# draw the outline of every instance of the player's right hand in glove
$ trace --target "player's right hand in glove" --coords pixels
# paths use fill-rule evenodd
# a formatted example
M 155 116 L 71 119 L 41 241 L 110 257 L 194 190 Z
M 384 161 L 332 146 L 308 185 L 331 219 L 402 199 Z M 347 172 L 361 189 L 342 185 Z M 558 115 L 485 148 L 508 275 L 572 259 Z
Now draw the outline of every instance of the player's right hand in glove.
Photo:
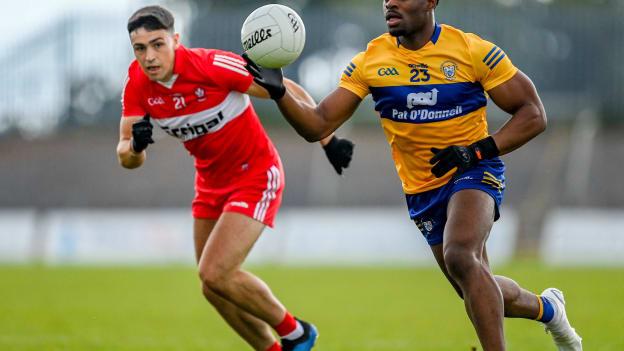
M 254 76 L 254 81 L 268 91 L 271 98 L 276 101 L 280 99 L 285 95 L 286 91 L 283 80 L 283 74 L 281 68 L 273 69 L 261 67 L 251 60 L 245 52 L 242 56 L 248 64 L 244 67 Z
M 325 152 L 328 159 L 338 174 L 342 176 L 343 169 L 348 168 L 353 154 L 354 144 L 349 140 L 345 139 L 341 139 L 335 136 L 333 136 L 327 144 L 323 146 Z
M 146 114 L 141 120 L 137 122 L 132 125 L 132 148 L 135 153 L 140 153 L 148 147 L 148 145 L 154 143 L 152 136 L 152 132 L 153 126 L 150 121 L 150 115 Z

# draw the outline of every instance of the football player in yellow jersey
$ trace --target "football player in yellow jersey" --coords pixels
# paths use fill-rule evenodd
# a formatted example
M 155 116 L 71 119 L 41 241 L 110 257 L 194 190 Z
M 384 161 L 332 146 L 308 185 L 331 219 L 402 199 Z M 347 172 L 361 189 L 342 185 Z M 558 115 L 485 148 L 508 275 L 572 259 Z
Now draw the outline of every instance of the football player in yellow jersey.
M 371 94 L 389 144 L 406 197 L 410 216 L 427 240 L 442 271 L 465 302 L 466 310 L 485 351 L 505 350 L 503 317 L 535 319 L 545 324 L 559 350 L 582 351 L 581 339 L 568 322 L 563 294 L 555 288 L 547 288 L 540 296 L 529 292 L 507 277 L 494 276 L 490 270 L 485 244 L 494 221 L 498 219 L 504 188 L 504 164 L 498 157 L 519 148 L 546 128 L 546 115 L 541 101 L 531 80 L 514 66 L 501 48 L 477 36 L 446 25 L 436 24 L 434 13 L 439 0 L 382 0 L 384 13 L 389 32 L 371 41 L 365 51 L 355 56 L 343 73 L 339 87 L 316 105 L 300 86 L 284 87 L 282 71 L 260 68 L 248 59 L 248 68 L 258 83 L 267 89 L 289 122 L 307 141 L 317 141 L 330 134 L 352 115 L 364 97 Z M 512 116 L 501 129 L 490 136 L 486 119 L 487 96 L 497 105 Z

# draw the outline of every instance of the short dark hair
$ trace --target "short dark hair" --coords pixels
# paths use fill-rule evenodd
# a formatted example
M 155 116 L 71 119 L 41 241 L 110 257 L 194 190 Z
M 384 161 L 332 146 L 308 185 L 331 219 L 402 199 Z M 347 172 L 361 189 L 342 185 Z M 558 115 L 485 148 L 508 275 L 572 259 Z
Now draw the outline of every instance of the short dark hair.
M 127 26 L 128 34 L 140 28 L 143 28 L 148 31 L 164 29 L 170 32 L 174 32 L 174 17 L 170 11 L 160 6 L 155 5 L 144 7 L 138 10 L 129 18 Z

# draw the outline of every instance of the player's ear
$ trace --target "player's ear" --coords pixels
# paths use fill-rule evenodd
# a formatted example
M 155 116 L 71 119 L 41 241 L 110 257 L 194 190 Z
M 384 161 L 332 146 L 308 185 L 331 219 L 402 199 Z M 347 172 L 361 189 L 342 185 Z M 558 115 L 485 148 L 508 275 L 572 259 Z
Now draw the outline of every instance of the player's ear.
M 175 33 L 173 36 L 174 44 L 174 48 L 177 49 L 179 47 L 180 43 L 180 35 L 179 33 Z

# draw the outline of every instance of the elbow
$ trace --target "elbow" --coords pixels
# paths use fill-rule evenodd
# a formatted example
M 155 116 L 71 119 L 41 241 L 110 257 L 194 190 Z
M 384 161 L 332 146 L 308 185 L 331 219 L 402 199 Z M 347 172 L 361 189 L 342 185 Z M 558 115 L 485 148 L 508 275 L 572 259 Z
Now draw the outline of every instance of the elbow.
M 127 169 L 134 169 L 138 167 L 139 165 L 135 163 L 131 162 L 127 159 L 121 158 L 123 157 L 118 157 L 119 164 L 124 168 Z
M 303 131 L 299 133 L 307 142 L 311 143 L 318 142 L 330 135 L 333 132 L 330 130 L 324 130 L 318 129 L 320 130 L 308 131 Z
M 139 167 L 139 164 L 133 163 L 135 164 L 126 161 L 120 160 L 120 164 L 123 168 L 128 169 L 135 169 Z
M 142 165 L 144 154 L 138 155 L 133 154 L 131 150 L 131 146 L 127 142 L 121 141 L 117 146 L 116 153 L 119 165 L 126 169 L 134 169 L 139 167 Z
M 547 117 L 544 111 L 542 110 L 534 117 L 535 123 L 534 121 L 536 131 L 537 133 L 535 134 L 540 134 L 544 132 L 546 130 L 548 122 L 547 121 Z
M 118 154 L 118 161 L 121 167 L 125 168 L 126 169 L 135 169 L 141 166 L 142 162 L 137 162 L 137 160 L 133 159 L 132 158 L 122 154 Z
M 316 126 L 312 127 L 308 126 L 296 126 L 296 130 L 298 134 L 306 140 L 306 141 L 311 143 L 319 141 L 331 133 L 331 131 L 326 128 L 322 126 Z
M 321 134 L 317 133 L 307 133 L 303 134 L 300 134 L 307 142 L 312 143 L 320 141 L 323 137 Z
M 534 136 L 538 135 L 545 131 L 547 126 L 547 117 L 544 108 L 540 105 L 533 105 L 532 113 L 530 113 L 530 118 L 528 119 L 530 122 L 530 128 L 533 132 Z
M 322 140 L 320 138 L 309 136 L 304 136 L 304 138 L 307 142 L 312 143 Z

